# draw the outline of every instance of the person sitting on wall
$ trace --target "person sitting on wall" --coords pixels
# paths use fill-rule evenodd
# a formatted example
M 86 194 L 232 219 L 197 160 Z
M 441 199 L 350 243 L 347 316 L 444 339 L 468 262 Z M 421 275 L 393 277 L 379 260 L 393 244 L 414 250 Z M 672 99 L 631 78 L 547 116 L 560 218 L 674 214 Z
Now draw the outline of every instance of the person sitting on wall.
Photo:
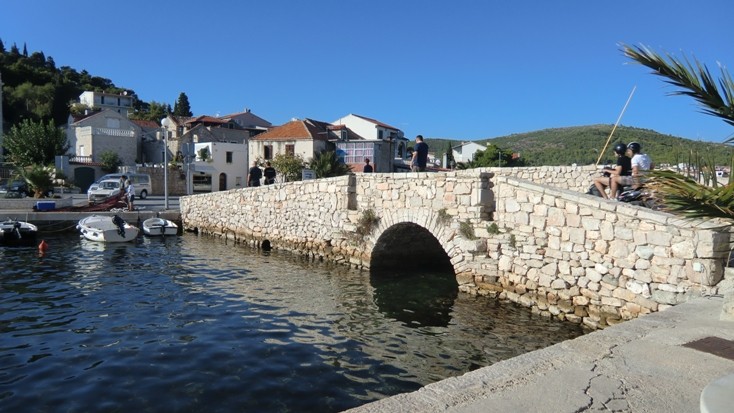
M 631 162 L 631 174 L 627 176 L 618 176 L 613 180 L 611 188 L 613 194 L 619 187 L 632 187 L 632 189 L 638 189 L 642 184 L 642 180 L 646 172 L 654 168 L 654 165 L 650 157 L 646 154 L 641 153 L 641 145 L 636 142 L 631 142 L 627 147 L 628 153 L 632 155 Z
M 631 174 L 631 159 L 626 155 L 627 147 L 624 143 L 619 143 L 614 146 L 614 151 L 617 156 L 616 166 L 613 169 L 609 168 L 604 170 L 604 176 L 596 178 L 594 181 L 594 185 L 603 198 L 610 199 L 606 192 L 606 187 L 610 187 L 610 196 L 616 199 L 617 194 L 615 193 L 617 189 L 616 187 L 612 187 L 615 177 L 622 176 L 627 176 Z

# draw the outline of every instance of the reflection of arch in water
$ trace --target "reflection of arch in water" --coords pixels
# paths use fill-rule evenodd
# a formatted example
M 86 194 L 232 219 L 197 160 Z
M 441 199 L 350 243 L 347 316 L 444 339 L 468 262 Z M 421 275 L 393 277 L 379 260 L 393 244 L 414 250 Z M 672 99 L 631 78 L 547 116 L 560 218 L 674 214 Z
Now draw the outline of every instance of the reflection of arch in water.
M 451 311 L 458 294 L 458 283 L 450 260 L 439 241 L 425 228 L 412 222 L 403 222 L 392 226 L 381 234 L 372 250 L 370 268 L 370 279 L 374 290 L 375 302 L 381 312 L 389 317 L 410 325 L 423 326 L 447 326 L 451 319 Z

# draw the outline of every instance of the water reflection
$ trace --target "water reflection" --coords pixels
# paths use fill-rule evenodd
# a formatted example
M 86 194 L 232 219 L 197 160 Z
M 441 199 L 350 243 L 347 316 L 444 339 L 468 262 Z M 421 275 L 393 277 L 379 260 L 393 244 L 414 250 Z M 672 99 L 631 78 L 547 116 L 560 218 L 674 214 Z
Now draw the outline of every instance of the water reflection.
M 374 289 L 374 300 L 380 312 L 392 319 L 397 320 L 408 326 L 426 326 L 447 327 L 451 320 L 451 312 L 458 294 L 458 286 L 453 273 L 424 271 L 422 272 L 394 271 L 383 270 L 371 272 L 370 281 Z
M 525 309 L 492 300 L 457 294 L 454 278 L 425 275 L 413 279 L 408 273 L 386 278 L 276 252 L 267 254 L 205 238 L 186 235 L 163 240 L 144 239 L 119 245 L 89 244 L 75 236 L 50 239 L 46 257 L 39 258 L 35 249 L 0 250 L 3 269 L 0 280 L 0 411 L 320 411 L 338 411 L 394 394 L 414 390 L 423 385 L 580 334 L 576 327 L 535 317 Z

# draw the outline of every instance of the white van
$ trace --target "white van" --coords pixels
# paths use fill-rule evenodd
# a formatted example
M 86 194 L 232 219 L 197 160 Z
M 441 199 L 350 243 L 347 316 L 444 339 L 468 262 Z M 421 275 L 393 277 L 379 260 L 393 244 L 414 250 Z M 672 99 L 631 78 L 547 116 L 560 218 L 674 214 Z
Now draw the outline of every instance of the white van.
M 151 191 L 151 180 L 150 175 L 146 174 L 130 173 L 114 173 L 112 174 L 108 174 L 101 177 L 90 186 L 88 192 L 88 200 L 91 196 L 91 193 L 99 189 L 100 182 L 107 180 L 114 179 L 119 180 L 122 175 L 126 175 L 130 180 L 135 190 L 135 197 L 141 199 L 146 199 Z

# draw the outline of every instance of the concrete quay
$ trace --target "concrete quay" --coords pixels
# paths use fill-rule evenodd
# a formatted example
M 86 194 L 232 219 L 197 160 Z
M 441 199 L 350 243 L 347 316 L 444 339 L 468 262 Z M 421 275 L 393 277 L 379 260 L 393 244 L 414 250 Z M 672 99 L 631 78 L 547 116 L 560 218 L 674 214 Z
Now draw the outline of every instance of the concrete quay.
M 703 409 L 700 402 L 702 390 L 715 379 L 734 374 L 734 317 L 725 309 L 732 304 L 732 291 L 730 287 L 726 299 L 722 296 L 701 297 L 660 312 L 653 313 L 546 348 L 522 355 L 463 375 L 428 385 L 415 392 L 398 395 L 348 410 L 352 413 L 413 412 L 483 413 L 488 412 L 665 412 L 734 412 L 734 390 L 726 390 L 725 408 L 716 410 L 711 403 Z
M 68 212 L 51 210 L 47 211 L 37 211 L 26 208 L 0 208 L 0 220 L 13 219 L 32 223 L 38 226 L 40 233 L 62 232 L 66 230 L 74 231 L 79 220 L 92 215 L 118 215 L 133 225 L 137 225 L 146 219 L 153 217 L 160 217 L 177 222 L 181 222 L 181 216 L 179 208 L 179 197 L 169 197 L 169 209 L 164 209 L 164 199 L 160 196 L 150 196 L 145 200 L 135 200 L 137 210 L 130 212 L 92 211 L 80 211 Z M 73 202 L 69 205 L 82 206 L 87 204 L 86 195 L 74 195 Z

